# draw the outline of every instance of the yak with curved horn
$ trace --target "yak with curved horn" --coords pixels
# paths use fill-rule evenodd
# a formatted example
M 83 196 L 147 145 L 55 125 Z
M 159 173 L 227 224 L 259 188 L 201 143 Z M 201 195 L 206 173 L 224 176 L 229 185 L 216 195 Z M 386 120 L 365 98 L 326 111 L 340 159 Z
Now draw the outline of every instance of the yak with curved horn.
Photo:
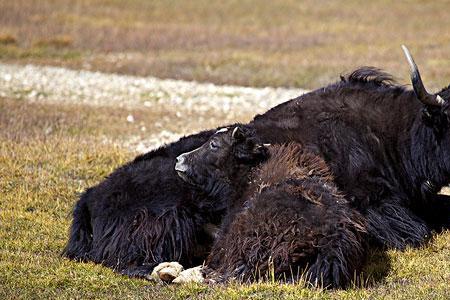
M 403 86 L 396 84 L 391 75 L 373 67 L 363 67 L 342 78 L 340 82 L 326 86 L 281 104 L 262 115 L 256 116 L 251 123 L 263 142 L 282 143 L 289 141 L 297 141 L 326 160 L 334 175 L 339 188 L 344 191 L 353 206 L 367 218 L 369 235 L 374 243 L 387 247 L 401 249 L 420 245 L 431 236 L 432 229 L 439 230 L 450 225 L 450 198 L 437 192 L 450 181 L 450 120 L 447 103 L 450 98 L 450 87 L 446 88 L 434 95 L 427 92 L 423 84 L 417 67 L 409 51 L 403 47 L 411 69 L 411 78 L 414 91 L 408 90 Z

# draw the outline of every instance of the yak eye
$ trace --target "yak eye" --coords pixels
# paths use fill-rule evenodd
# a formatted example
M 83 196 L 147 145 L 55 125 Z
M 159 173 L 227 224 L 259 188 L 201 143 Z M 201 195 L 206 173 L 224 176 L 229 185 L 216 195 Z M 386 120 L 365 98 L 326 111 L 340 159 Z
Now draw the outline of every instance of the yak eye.
M 215 141 L 214 140 L 210 142 L 210 148 L 213 150 L 215 150 L 219 148 L 219 144 Z

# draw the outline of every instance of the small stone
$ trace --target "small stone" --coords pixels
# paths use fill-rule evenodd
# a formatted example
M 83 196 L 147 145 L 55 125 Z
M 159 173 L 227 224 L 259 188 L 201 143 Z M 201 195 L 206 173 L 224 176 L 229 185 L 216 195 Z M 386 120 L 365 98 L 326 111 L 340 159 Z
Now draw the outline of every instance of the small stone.
M 129 123 L 133 123 L 134 121 L 134 116 L 130 114 L 130 115 L 127 116 L 127 120 Z

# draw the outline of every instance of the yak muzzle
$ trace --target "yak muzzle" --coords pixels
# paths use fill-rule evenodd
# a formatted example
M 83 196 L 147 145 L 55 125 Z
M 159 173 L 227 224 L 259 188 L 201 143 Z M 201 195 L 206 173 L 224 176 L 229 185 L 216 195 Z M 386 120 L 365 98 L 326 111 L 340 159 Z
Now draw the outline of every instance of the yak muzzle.
M 186 172 L 188 169 L 188 167 L 186 163 L 186 159 L 185 154 L 180 154 L 176 159 L 175 170 L 179 172 Z

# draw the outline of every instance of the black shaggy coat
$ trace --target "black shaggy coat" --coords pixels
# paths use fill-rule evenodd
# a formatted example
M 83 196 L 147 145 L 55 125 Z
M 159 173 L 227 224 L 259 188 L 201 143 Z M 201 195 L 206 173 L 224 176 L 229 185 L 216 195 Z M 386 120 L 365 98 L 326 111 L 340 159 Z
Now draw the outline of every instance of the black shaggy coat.
M 443 89 L 439 94 L 448 104 L 441 108 L 426 106 L 419 102 L 414 92 L 394 83 L 391 76 L 374 68 L 362 68 L 345 77 L 339 82 L 314 91 L 284 103 L 255 118 L 250 124 L 264 142 L 277 143 L 297 141 L 325 159 L 335 177 L 336 184 L 347 196 L 353 206 L 363 213 L 367 220 L 369 233 L 373 240 L 382 245 L 402 249 L 407 245 L 418 246 L 429 237 L 431 229 L 450 225 L 450 204 L 449 197 L 436 195 L 440 188 L 450 182 L 450 137 L 449 114 L 450 88 Z
M 63 254 L 72 259 L 101 263 L 129 276 L 144 276 L 150 273 L 155 265 L 164 261 L 178 261 L 185 266 L 193 266 L 203 262 L 213 242 L 212 238 L 205 230 L 205 225 L 212 223 L 218 224 L 226 206 L 217 199 L 213 200 L 186 183 L 174 171 L 175 157 L 182 153 L 196 148 L 205 142 L 214 131 L 204 131 L 138 157 L 133 161 L 117 169 L 99 184 L 86 190 L 75 205 L 69 239 Z
M 355 210 L 350 208 L 347 202 L 335 186 L 331 173 L 323 160 L 316 156 L 305 151 L 296 143 L 282 146 L 270 146 L 270 159 L 254 171 L 251 182 L 241 198 L 234 203 L 241 203 L 241 208 L 230 223 L 223 228 L 216 241 L 206 262 L 206 274 L 210 279 L 223 280 L 235 279 L 246 281 L 271 278 L 287 281 L 295 281 L 302 277 L 312 283 L 330 287 L 342 287 L 348 284 L 365 260 L 365 219 Z

